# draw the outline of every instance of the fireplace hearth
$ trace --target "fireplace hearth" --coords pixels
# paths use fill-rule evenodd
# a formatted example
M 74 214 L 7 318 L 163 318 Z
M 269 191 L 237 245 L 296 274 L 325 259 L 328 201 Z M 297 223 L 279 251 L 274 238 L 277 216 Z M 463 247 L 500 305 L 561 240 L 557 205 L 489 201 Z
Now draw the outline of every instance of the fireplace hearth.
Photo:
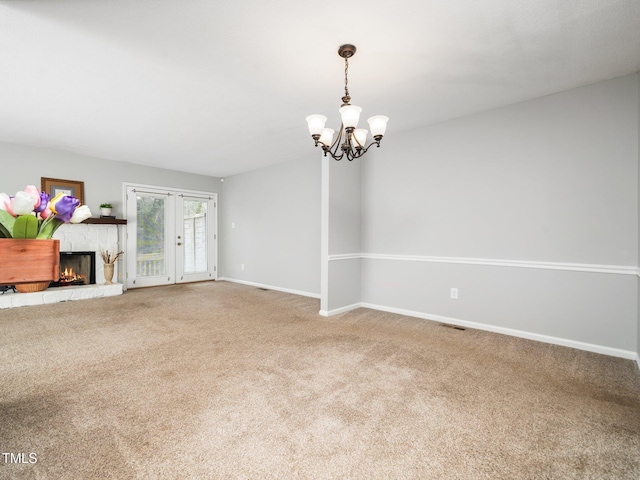
M 60 252 L 60 276 L 59 280 L 50 283 L 49 287 L 60 287 L 84 285 L 96 284 L 95 269 L 95 251 L 72 251 L 70 252 Z

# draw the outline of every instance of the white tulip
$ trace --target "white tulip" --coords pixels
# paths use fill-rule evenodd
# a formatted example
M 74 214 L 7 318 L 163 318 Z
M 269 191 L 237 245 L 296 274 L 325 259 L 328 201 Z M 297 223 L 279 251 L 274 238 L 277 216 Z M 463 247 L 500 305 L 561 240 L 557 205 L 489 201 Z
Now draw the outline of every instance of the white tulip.
M 77 207 L 74 211 L 70 220 L 70 223 L 76 224 L 81 222 L 92 216 L 91 212 L 88 206 L 84 205 Z
M 5 193 L 0 193 L 0 209 L 6 211 L 7 209 L 5 205 L 5 202 L 9 202 L 10 204 L 10 197 Z
M 12 208 L 13 212 L 17 215 L 23 215 L 32 213 L 35 207 L 36 201 L 35 197 L 31 194 L 23 191 L 18 191 L 15 196 L 12 203 Z

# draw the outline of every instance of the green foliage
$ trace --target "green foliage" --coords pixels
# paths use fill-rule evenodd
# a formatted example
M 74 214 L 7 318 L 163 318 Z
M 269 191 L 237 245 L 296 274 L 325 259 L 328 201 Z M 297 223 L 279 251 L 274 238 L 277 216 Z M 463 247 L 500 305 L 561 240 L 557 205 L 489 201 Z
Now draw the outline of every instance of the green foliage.
M 113 205 L 109 203 L 102 203 L 101 205 L 100 203 L 100 208 L 113 208 Z
M 31 215 L 21 215 L 16 218 L 13 229 L 13 238 L 20 239 L 35 239 L 38 234 L 38 226 L 39 228 L 38 220 L 35 216 Z
M 15 218 L 10 214 L 4 210 L 0 209 L 0 238 L 13 238 L 13 230 L 15 222 Z
M 161 198 L 147 197 L 140 197 L 137 202 L 137 248 L 138 254 L 148 254 L 160 252 L 164 252 L 165 214 L 165 200 Z
M 183 214 L 185 218 L 188 218 L 197 216 L 201 216 L 202 214 L 206 214 L 206 202 L 201 201 L 184 200 L 184 210 Z
M 43 222 L 43 223 L 38 234 L 35 238 L 40 239 L 48 239 L 52 237 L 54 233 L 61 224 L 60 223 L 49 220 L 54 218 L 52 214 L 47 221 Z

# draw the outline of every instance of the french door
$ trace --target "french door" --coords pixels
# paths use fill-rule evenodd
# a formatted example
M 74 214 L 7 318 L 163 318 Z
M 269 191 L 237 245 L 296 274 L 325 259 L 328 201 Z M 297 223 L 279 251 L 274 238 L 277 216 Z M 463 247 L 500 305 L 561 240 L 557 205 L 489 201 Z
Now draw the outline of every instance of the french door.
M 164 188 L 138 185 L 126 185 L 127 237 L 127 265 L 126 282 L 128 288 L 162 285 L 215 279 L 217 275 L 217 194 L 213 193 L 173 190 Z

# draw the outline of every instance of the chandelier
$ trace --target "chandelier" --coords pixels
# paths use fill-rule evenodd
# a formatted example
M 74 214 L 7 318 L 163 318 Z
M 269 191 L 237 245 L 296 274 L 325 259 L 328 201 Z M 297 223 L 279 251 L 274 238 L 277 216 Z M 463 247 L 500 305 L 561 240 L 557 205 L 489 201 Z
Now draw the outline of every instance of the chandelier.
M 342 124 L 335 142 L 333 139 L 335 132 L 332 128 L 325 128 L 327 117 L 317 114 L 310 115 L 306 117 L 310 134 L 315 142 L 315 146 L 321 146 L 325 156 L 329 155 L 338 161 L 345 157 L 350 161 L 363 156 L 373 145 L 380 146 L 380 142 L 385 133 L 388 120 L 388 117 L 381 115 L 370 117 L 368 121 L 373 139 L 369 145 L 365 146 L 369 131 L 365 129 L 358 129 L 357 126 L 362 108 L 350 104 L 351 99 L 348 88 L 348 61 L 356 52 L 356 46 L 348 44 L 339 47 L 338 53 L 345 61 L 345 94 L 342 98 L 343 103 L 339 110 L 341 117 Z

